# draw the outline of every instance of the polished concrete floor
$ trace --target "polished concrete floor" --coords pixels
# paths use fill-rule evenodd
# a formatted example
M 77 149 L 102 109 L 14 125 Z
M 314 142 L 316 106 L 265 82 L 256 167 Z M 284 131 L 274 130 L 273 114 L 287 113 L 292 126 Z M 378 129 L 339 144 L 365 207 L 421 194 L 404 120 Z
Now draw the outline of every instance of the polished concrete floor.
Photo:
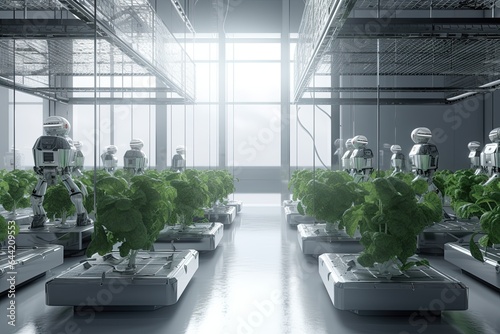
M 500 333 L 500 292 L 484 286 L 438 256 L 430 257 L 431 263 L 446 273 L 464 282 L 469 288 L 469 310 L 443 312 L 442 317 L 427 316 L 360 316 L 350 312 L 335 310 L 318 274 L 317 258 L 302 255 L 297 239 L 296 229 L 287 226 L 280 206 L 257 206 L 245 205 L 234 225 L 225 227 L 223 240 L 216 251 L 200 254 L 200 266 L 194 277 L 177 304 L 153 311 L 131 312 L 100 312 L 77 315 L 71 307 L 57 307 L 45 306 L 44 282 L 82 258 L 66 258 L 64 264 L 50 272 L 46 276 L 18 289 L 16 296 L 17 316 L 16 327 L 8 326 L 6 317 L 8 300 L 5 296 L 0 297 L 0 333 L 34 334 L 119 333 L 173 333 L 220 333 L 224 334 L 251 333 L 336 333 L 340 334 L 361 333 L 431 334 L 462 333 Z

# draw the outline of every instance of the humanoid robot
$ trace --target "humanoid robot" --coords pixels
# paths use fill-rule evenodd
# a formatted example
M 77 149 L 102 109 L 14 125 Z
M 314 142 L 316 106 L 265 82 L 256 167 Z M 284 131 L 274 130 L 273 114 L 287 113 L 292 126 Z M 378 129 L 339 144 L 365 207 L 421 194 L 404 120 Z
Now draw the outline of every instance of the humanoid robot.
M 186 165 L 185 154 L 185 150 L 184 146 L 178 146 L 176 149 L 176 154 L 172 157 L 171 168 L 172 171 L 181 172 L 185 170 Z
M 403 153 L 401 153 L 401 149 L 400 145 L 392 145 L 390 148 L 391 152 L 393 153 L 391 157 L 391 167 L 395 169 L 393 171 L 390 176 L 394 176 L 398 173 L 403 172 L 406 170 L 406 166 L 405 157 Z
M 491 141 L 491 143 L 485 145 L 483 152 L 484 156 L 482 166 L 486 169 L 488 174 L 490 177 L 484 185 L 488 185 L 496 179 L 500 177 L 500 128 L 496 128 L 489 132 L 489 138 Z
M 130 143 L 130 150 L 126 151 L 124 158 L 124 169 L 130 173 L 134 175 L 138 175 L 143 174 L 147 163 L 147 158 L 145 154 L 142 150 L 144 144 L 142 140 L 138 139 L 132 139 Z
M 117 152 L 117 147 L 114 145 L 110 145 L 106 147 L 106 152 L 102 153 L 101 155 L 101 159 L 103 164 L 104 170 L 111 174 L 115 171 L 116 168 L 118 163 L 118 160 L 115 155 Z
M 364 182 L 369 181 L 371 173 L 373 172 L 373 153 L 371 149 L 366 148 L 368 141 L 366 137 L 361 135 L 356 135 L 352 140 L 352 144 L 354 148 L 350 158 L 351 165 L 353 177 L 355 182 Z
M 468 143 L 469 155 L 468 155 L 470 162 L 470 168 L 475 170 L 474 174 L 477 175 L 485 173 L 485 171 L 481 165 L 481 161 L 484 160 L 483 154 L 480 149 L 480 142 L 476 141 L 473 141 Z
M 432 133 L 428 128 L 420 127 L 413 130 L 411 134 L 411 138 L 415 144 L 412 148 L 409 154 L 409 159 L 412 172 L 416 175 L 415 179 L 422 178 L 426 180 L 429 185 L 429 191 L 437 191 L 437 187 L 433 183 L 433 176 L 438 167 L 439 153 L 436 145 L 429 143 L 432 138 Z
M 354 150 L 354 147 L 352 142 L 352 138 L 350 138 L 346 140 L 345 144 L 346 150 L 344 153 L 342 157 L 342 170 L 343 170 L 352 175 L 352 169 L 351 162 L 350 158 Z
M 31 195 L 31 203 L 34 216 L 31 224 L 31 228 L 42 228 L 47 220 L 47 216 L 43 206 L 43 200 L 48 186 L 56 184 L 60 179 L 68 191 L 70 198 L 76 209 L 77 217 L 76 226 L 83 226 L 89 225 L 93 222 L 88 216 L 87 212 L 83 205 L 83 195 L 80 189 L 73 181 L 70 173 L 75 166 L 75 160 L 77 155 L 77 151 L 71 139 L 68 135 L 71 128 L 70 124 L 65 118 L 58 116 L 51 116 L 46 119 L 43 126 L 46 135 L 38 138 L 33 147 L 33 152 L 35 164 L 34 170 L 38 175 L 38 181 Z
M 82 143 L 78 141 L 74 141 L 73 144 L 74 145 L 76 150 L 75 163 L 74 167 L 72 169 L 72 175 L 75 177 L 79 177 L 83 176 L 82 171 L 84 166 L 84 162 L 85 158 L 81 149 L 82 147 Z

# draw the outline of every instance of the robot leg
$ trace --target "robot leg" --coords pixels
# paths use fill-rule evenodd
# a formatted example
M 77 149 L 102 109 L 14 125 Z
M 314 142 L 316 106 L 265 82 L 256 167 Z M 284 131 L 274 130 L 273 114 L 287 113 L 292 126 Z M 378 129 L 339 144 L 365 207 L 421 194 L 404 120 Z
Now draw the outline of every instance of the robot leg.
M 44 178 L 40 176 L 36 185 L 32 192 L 30 200 L 34 216 L 31 224 L 31 228 L 36 228 L 43 227 L 45 223 L 48 219 L 45 211 L 43 207 L 43 202 L 44 196 L 46 192 L 47 187 L 47 183 Z
M 92 221 L 88 216 L 87 212 L 83 204 L 83 197 L 82 193 L 79 188 L 74 182 L 69 174 L 64 174 L 62 177 L 63 184 L 69 192 L 70 198 L 76 209 L 77 215 L 77 219 L 76 226 L 82 226 L 91 225 Z

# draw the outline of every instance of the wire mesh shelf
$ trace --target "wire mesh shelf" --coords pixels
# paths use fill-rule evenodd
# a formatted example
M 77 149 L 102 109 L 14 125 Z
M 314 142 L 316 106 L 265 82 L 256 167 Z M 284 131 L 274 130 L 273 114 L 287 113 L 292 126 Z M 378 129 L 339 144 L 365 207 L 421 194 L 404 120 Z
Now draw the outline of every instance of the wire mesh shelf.
M 119 0 L 97 1 L 94 9 L 94 0 L 70 0 L 46 1 L 34 0 L 20 1 L 0 0 L 0 10 L 14 12 L 24 10 L 54 11 L 54 14 L 43 14 L 52 17 L 60 12 L 62 16 L 69 18 L 59 20 L 60 27 L 56 26 L 55 20 L 42 20 L 47 26 L 45 30 L 27 29 L 22 30 L 14 25 L 7 27 L 9 20 L 3 19 L 6 24 L 0 32 L 15 39 L 0 39 L 0 76 L 11 80 L 15 77 L 16 84 L 30 82 L 30 78 L 48 76 L 45 80 L 36 80 L 38 86 L 49 86 L 49 76 L 91 76 L 96 73 L 101 76 L 135 76 L 152 75 L 161 81 L 172 91 L 189 101 L 194 99 L 195 92 L 194 73 L 195 68 L 194 63 L 189 57 L 182 46 L 155 13 L 148 0 Z M 71 22 L 76 18 L 92 27 L 97 23 L 97 46 L 96 53 L 97 69 L 94 69 L 94 40 L 89 37 L 89 31 Z M 57 38 L 41 37 L 41 32 L 52 30 L 58 33 Z M 71 35 L 59 36 L 69 30 L 68 27 L 72 28 Z M 13 17 L 12 13 L 3 16 Z M 14 17 L 19 18 L 20 13 Z
M 329 5 L 317 6 L 318 1 L 308 1 L 303 15 L 296 55 L 295 101 L 299 100 L 314 75 L 328 75 L 332 73 L 345 76 L 373 76 L 379 74 L 385 76 L 443 76 L 444 87 L 460 90 L 476 87 L 500 76 L 500 56 L 499 19 L 491 18 L 483 18 L 485 10 L 492 10 L 500 5 L 500 1 L 443 0 L 415 1 L 402 0 L 400 1 L 358 0 L 347 6 L 341 20 L 325 21 L 323 18 L 335 4 L 342 1 L 328 1 Z M 318 31 L 327 32 L 326 45 L 316 53 L 312 51 Z M 419 10 L 419 18 L 422 14 L 422 10 L 441 10 L 440 16 L 430 16 L 423 20 L 415 19 L 411 11 Z M 454 10 L 469 10 L 473 19 L 468 19 L 465 15 L 451 16 L 442 13 Z M 377 32 L 365 32 L 366 25 L 374 22 L 379 23 Z M 376 10 L 378 15 L 383 13 L 383 20 L 370 16 L 366 10 Z M 312 8 L 323 10 L 321 14 L 313 12 Z M 476 10 L 481 12 L 481 16 L 473 15 Z M 308 64 L 313 67 L 307 70 Z

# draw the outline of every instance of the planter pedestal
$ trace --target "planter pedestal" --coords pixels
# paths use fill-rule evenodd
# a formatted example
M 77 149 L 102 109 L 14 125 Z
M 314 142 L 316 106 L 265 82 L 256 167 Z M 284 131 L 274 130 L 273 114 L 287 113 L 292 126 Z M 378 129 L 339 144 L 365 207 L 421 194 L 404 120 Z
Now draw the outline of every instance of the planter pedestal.
M 241 201 L 231 200 L 229 201 L 228 201 L 226 205 L 229 206 L 235 207 L 236 209 L 236 213 L 238 213 L 242 210 L 243 202 Z
M 291 226 L 295 227 L 300 224 L 313 224 L 317 222 L 313 217 L 301 215 L 297 210 L 297 206 L 285 206 L 284 209 L 285 214 L 287 223 Z
M 68 220 L 64 226 L 59 223 L 46 223 L 44 227 L 41 228 L 31 229 L 29 225 L 20 225 L 20 232 L 16 237 L 16 243 L 20 246 L 27 247 L 34 246 L 38 246 L 50 244 L 64 246 L 64 250 L 65 254 L 79 252 L 85 250 L 90 242 L 94 228 L 93 224 L 85 226 L 76 226 L 76 222 L 73 220 Z
M 236 216 L 236 207 L 234 206 L 226 206 L 222 207 L 218 207 L 217 209 L 213 210 L 214 209 L 205 210 L 205 218 L 206 218 L 211 222 L 219 222 L 225 225 L 229 225 L 232 224 Z
M 214 251 L 222 239 L 224 230 L 222 223 L 217 223 L 196 223 L 183 229 L 182 229 L 180 225 L 165 227 L 160 233 L 158 238 L 154 244 L 154 251 L 166 251 L 173 250 L 173 246 L 177 250 L 193 249 L 199 251 Z
M 469 274 L 490 285 L 497 289 L 500 289 L 500 250 L 498 249 L 489 248 L 486 256 L 483 251 L 483 254 L 485 262 L 481 262 L 472 257 L 468 243 L 461 243 L 457 242 L 455 243 L 446 243 L 444 251 L 444 259 L 458 267 Z
M 99 256 L 87 259 L 69 269 L 58 276 L 48 281 L 45 286 L 46 294 L 46 304 L 52 306 L 75 306 L 77 311 L 86 309 L 123 310 L 152 310 L 164 306 L 171 305 L 177 302 L 198 268 L 198 252 L 194 250 L 187 250 L 178 252 L 139 252 L 136 261 L 136 272 L 128 273 L 122 271 L 128 260 L 121 261 L 117 252 L 113 252 L 103 257 Z
M 417 251 L 420 253 L 442 254 L 444 253 L 445 243 L 454 242 L 468 235 L 472 234 L 480 229 L 480 227 L 478 219 L 470 219 L 472 220 L 450 221 L 442 221 L 426 228 L 418 237 Z
M 44 275 L 48 271 L 62 264 L 63 262 L 63 247 L 59 246 L 49 246 L 33 247 L 22 247 L 16 246 L 14 255 L 14 259 L 17 263 L 12 269 L 9 262 L 9 249 L 6 247 L 0 249 L 0 294 L 8 292 L 10 285 L 7 279 L 14 275 L 15 279 L 15 283 L 16 287 L 22 284 Z
M 364 247 L 359 243 L 360 237 L 358 231 L 356 237 L 350 237 L 344 230 L 331 232 L 326 230 L 327 224 L 323 224 L 301 224 L 297 225 L 298 241 L 303 253 L 309 255 L 319 255 L 325 253 L 354 253 L 361 252 Z
M 462 283 L 453 278 L 442 273 L 432 267 L 421 267 L 410 269 L 400 276 L 394 276 L 390 279 L 378 276 L 367 268 L 359 267 L 349 267 L 358 254 L 322 254 L 319 258 L 319 273 L 335 308 L 342 310 L 352 311 L 359 314 L 371 314 L 388 315 L 423 311 L 427 310 L 435 314 L 445 310 L 466 310 L 468 306 L 468 288 Z

